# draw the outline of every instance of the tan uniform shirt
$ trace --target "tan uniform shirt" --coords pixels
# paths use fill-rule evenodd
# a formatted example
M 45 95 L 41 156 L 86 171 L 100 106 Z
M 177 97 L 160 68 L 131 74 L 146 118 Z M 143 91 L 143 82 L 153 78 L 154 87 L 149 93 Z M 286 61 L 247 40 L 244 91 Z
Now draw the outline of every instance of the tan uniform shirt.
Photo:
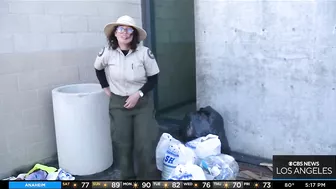
M 119 47 L 115 50 L 104 47 L 95 60 L 94 67 L 99 70 L 105 69 L 106 76 L 110 87 L 111 92 L 117 95 L 122 96 L 128 96 L 140 90 L 147 81 L 147 77 L 160 73 L 157 62 L 150 49 L 144 46 L 139 45 L 135 51 L 130 50 L 126 56 L 123 53 Z

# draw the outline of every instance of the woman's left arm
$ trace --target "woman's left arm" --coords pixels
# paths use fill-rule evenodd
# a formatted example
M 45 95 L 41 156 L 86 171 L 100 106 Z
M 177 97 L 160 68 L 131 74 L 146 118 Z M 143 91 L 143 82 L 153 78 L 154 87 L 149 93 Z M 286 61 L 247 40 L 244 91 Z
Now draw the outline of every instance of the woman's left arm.
M 147 82 L 145 84 L 140 90 L 144 95 L 151 91 L 151 89 L 152 91 L 157 84 L 158 82 L 158 74 L 154 74 L 156 75 L 148 76 L 147 78 Z
M 158 75 L 160 71 L 156 60 L 152 52 L 149 48 L 146 48 L 146 50 L 144 54 L 144 66 L 146 71 L 147 81 L 146 83 L 140 90 L 144 95 L 150 91 L 157 85 L 158 81 Z

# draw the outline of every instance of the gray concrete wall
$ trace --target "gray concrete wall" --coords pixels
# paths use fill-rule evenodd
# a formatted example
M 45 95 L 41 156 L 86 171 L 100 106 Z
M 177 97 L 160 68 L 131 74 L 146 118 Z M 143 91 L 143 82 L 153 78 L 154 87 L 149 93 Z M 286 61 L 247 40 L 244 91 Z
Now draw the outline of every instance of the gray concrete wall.
M 190 0 L 155 0 L 154 3 L 155 41 L 157 60 L 161 71 L 159 79 L 158 92 L 159 97 L 158 100 L 158 110 L 181 103 L 196 99 L 195 68 L 195 50 L 194 11 L 194 1 Z
M 263 1 L 195 0 L 197 76 L 197 107 L 211 105 L 221 113 L 226 121 L 225 127 L 230 145 L 232 150 L 262 157 L 271 158 L 273 154 L 336 154 L 336 117 L 336 68 L 335 63 L 336 53 L 335 49 L 336 35 L 336 3 L 332 1 Z
M 141 24 L 141 11 L 140 0 L 91 1 L 87 0 L 75 1 L 30 1 L 0 0 L 0 130 L 0 178 L 7 176 L 13 169 L 36 162 L 54 155 L 56 151 L 56 147 L 51 96 L 51 89 L 58 86 L 67 84 L 89 82 L 97 82 L 93 68 L 93 63 L 97 54 L 105 44 L 105 38 L 102 31 L 105 24 L 116 19 L 121 15 L 128 14 L 134 17 L 139 24 Z

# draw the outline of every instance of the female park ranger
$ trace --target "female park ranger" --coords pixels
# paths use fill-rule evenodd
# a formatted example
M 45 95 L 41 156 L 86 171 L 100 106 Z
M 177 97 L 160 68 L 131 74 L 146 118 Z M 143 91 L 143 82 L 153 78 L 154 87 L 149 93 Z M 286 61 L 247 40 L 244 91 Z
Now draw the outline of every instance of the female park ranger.
M 94 65 L 97 77 L 106 94 L 110 97 L 109 111 L 111 124 L 111 133 L 114 157 L 114 161 L 121 172 L 121 179 L 125 180 L 134 179 L 155 179 L 156 174 L 155 155 L 155 150 L 158 132 L 158 127 L 154 115 L 154 108 L 152 95 L 149 93 L 157 83 L 159 69 L 156 61 L 150 49 L 144 46 L 139 45 L 139 42 L 145 39 L 147 35 L 145 30 L 135 24 L 134 19 L 127 15 L 119 18 L 116 22 L 107 24 L 104 29 L 108 42 L 108 46 L 102 49 L 97 56 Z M 133 163 L 133 151 L 138 162 L 138 175 L 135 174 Z

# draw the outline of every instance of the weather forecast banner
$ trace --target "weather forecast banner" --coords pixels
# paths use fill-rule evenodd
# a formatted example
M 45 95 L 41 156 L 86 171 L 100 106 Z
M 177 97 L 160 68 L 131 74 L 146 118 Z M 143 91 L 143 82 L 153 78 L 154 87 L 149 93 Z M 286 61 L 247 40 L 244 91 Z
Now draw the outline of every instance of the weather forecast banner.
M 278 189 L 290 188 L 292 189 L 301 188 L 325 188 L 336 189 L 336 181 L 312 181 L 308 180 L 304 181 L 291 180 L 283 181 L 239 181 L 235 181 L 71 181 L 67 182 L 47 181 L 2 181 L 1 184 L 1 188 L 18 189 L 86 189 L 123 189 L 121 188 L 130 189 L 139 189 L 152 188 L 165 189 L 163 188 L 189 189 L 193 188 L 198 189 L 204 188 L 207 189 L 211 188 L 220 189 Z

